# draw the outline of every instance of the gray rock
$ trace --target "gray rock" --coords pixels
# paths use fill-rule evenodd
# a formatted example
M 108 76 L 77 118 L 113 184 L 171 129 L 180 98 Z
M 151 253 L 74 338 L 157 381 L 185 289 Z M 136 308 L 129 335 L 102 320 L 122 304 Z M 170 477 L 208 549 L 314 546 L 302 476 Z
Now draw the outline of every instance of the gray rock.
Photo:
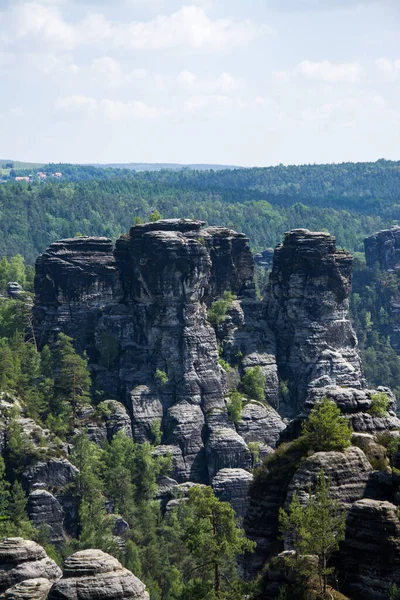
M 30 492 L 28 499 L 27 510 L 29 517 L 36 528 L 45 527 L 49 540 L 53 544 L 57 546 L 61 546 L 65 540 L 63 528 L 64 516 L 64 512 L 58 500 L 50 493 L 43 489 L 35 489 Z
M 251 442 L 258 442 L 262 445 L 266 444 L 272 448 L 275 447 L 281 433 L 286 427 L 278 413 L 271 407 L 256 401 L 252 401 L 244 404 L 241 419 L 237 426 L 238 433 L 242 436 L 246 443 Z
M 290 391 L 290 403 L 279 411 L 286 416 L 294 416 L 303 409 L 310 388 L 334 385 L 358 388 L 364 387 L 360 358 L 357 351 L 357 339 L 348 318 L 348 300 L 351 286 L 352 258 L 349 253 L 336 248 L 335 238 L 327 233 L 297 229 L 285 234 L 284 242 L 275 249 L 274 263 L 266 296 L 267 320 L 276 337 L 278 369 L 282 380 L 286 381 Z
M 330 480 L 330 496 L 339 502 L 343 507 L 348 509 L 356 501 L 364 497 L 367 488 L 368 482 L 373 470 L 363 451 L 359 448 L 351 446 L 342 452 L 318 452 L 303 461 L 290 483 L 287 494 L 286 505 L 290 505 L 294 492 L 298 494 L 300 502 L 306 502 L 309 496 L 309 485 L 314 486 L 321 470 L 325 472 L 325 477 Z
M 46 461 L 41 461 L 28 468 L 23 474 L 22 478 L 25 486 L 30 490 L 35 483 L 43 483 L 52 488 L 62 488 L 74 481 L 78 473 L 78 469 L 65 458 L 52 458 Z
M 221 469 L 234 469 L 238 468 L 248 470 L 250 470 L 252 462 L 251 454 L 244 440 L 236 431 L 233 424 L 227 417 L 226 413 L 222 411 L 214 411 L 208 418 L 209 435 L 206 444 L 206 453 L 208 472 L 211 481 Z
M 339 571 L 343 591 L 356 600 L 387 600 L 388 592 L 393 583 L 400 584 L 400 526 L 396 506 L 386 501 L 380 501 L 369 499 L 361 499 L 353 504 L 347 518 L 345 541 L 341 544 Z
M 37 578 L 23 581 L 10 588 L 0 596 L 1 600 L 47 600 L 49 590 L 52 586 L 52 582 L 44 578 Z
M 64 573 L 63 578 L 54 584 L 49 593 L 47 600 L 149 600 L 144 584 L 113 557 L 99 550 L 84 550 L 76 553 L 67 559 L 64 564 Z
M 53 560 L 49 558 L 43 548 L 39 545 L 32 541 L 28 541 L 21 538 L 3 538 L 0 542 L 0 593 L 4 592 L 17 584 L 30 579 L 44 578 L 54 582 L 61 577 L 62 572 Z
M 242 519 L 246 515 L 248 504 L 248 492 L 253 479 L 253 475 L 242 469 L 221 469 L 212 480 L 212 486 L 215 493 L 219 500 L 230 503 L 234 509 L 238 517 Z

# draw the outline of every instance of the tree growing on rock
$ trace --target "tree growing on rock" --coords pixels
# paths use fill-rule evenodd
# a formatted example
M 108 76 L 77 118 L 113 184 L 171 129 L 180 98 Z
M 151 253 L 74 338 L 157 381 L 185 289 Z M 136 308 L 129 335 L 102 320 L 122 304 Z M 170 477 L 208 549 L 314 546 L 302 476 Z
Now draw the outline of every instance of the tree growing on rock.
M 352 433 L 352 430 L 346 418 L 342 416 L 340 410 L 334 402 L 325 397 L 313 407 L 309 415 L 308 419 L 303 426 L 303 435 L 310 449 L 317 451 L 330 451 L 335 450 L 340 451 L 349 446 Z
M 346 513 L 340 509 L 338 502 L 332 499 L 330 495 L 329 486 L 322 469 L 319 473 L 314 493 L 310 488 L 308 501 L 305 506 L 301 505 L 298 497 L 295 493 L 287 512 L 280 508 L 279 520 L 282 537 L 287 539 L 296 552 L 296 556 L 309 554 L 318 557 L 317 570 L 320 590 L 324 598 L 326 597 L 328 575 L 332 572 L 328 565 L 328 561 L 333 552 L 339 548 L 339 543 L 344 539 L 345 529 Z
M 219 501 L 210 487 L 202 486 L 196 486 L 189 491 L 189 498 L 187 502 L 181 503 L 182 519 L 182 540 L 196 562 L 196 570 L 201 578 L 201 586 L 209 583 L 213 590 L 207 596 L 201 595 L 200 598 L 207 598 L 226 599 L 235 597 L 235 587 L 229 576 L 236 569 L 232 568 L 236 556 L 253 551 L 255 544 L 246 538 L 242 529 L 237 526 L 234 510 L 229 503 Z

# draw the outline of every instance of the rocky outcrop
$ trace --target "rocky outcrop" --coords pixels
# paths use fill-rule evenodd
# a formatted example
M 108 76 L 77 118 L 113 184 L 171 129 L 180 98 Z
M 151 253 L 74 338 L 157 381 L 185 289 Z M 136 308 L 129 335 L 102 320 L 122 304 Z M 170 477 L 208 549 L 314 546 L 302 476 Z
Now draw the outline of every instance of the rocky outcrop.
M 62 572 L 53 560 L 49 558 L 43 548 L 35 542 L 25 540 L 21 538 L 3 538 L 0 542 L 0 593 L 4 592 L 8 589 L 26 580 L 41 578 L 54 581 L 61 577 Z
M 26 580 L 8 589 L 4 594 L 0 595 L 0 599 L 5 600 L 46 600 L 48 597 L 48 592 L 52 586 L 52 582 L 44 578 L 37 578 L 35 579 Z
M 380 231 L 369 237 L 364 240 L 365 254 L 367 266 L 371 267 L 378 263 L 382 270 L 388 270 L 397 269 L 400 265 L 400 226 L 396 225 L 390 229 Z
M 216 432 L 208 416 L 214 411 L 226 412 L 225 400 L 226 384 L 224 372 L 219 365 L 217 342 L 214 331 L 206 319 L 206 306 L 226 290 L 250 301 L 254 297 L 253 260 L 247 237 L 225 228 L 213 227 L 204 228 L 204 222 L 174 219 L 134 226 L 128 235 L 119 238 L 114 249 L 111 242 L 104 238 L 77 238 L 56 242 L 37 260 L 35 283 L 37 294 L 34 312 L 35 329 L 40 346 L 53 341 L 60 330 L 79 339 L 78 348 L 88 353 L 93 374 L 98 387 L 120 399 L 129 412 L 134 439 L 138 442 L 153 441 L 155 428 L 162 427 L 162 446 L 172 449 L 178 481 L 207 482 L 220 468 L 249 466 L 247 446 L 242 437 L 230 426 Z M 106 419 L 107 432 L 100 423 L 88 423 L 90 438 L 99 443 L 111 433 Z M 259 359 L 272 374 L 275 396 L 277 387 L 276 367 L 273 357 Z M 215 462 L 215 447 L 221 448 L 221 457 Z M 237 448 L 227 451 L 228 444 Z
M 400 525 L 397 513 L 397 507 L 388 502 L 368 499 L 363 499 L 354 503 L 347 517 L 346 532 L 346 537 L 340 548 L 340 576 L 344 591 L 356 600 L 386 600 L 389 590 L 393 583 L 400 586 Z
M 309 495 L 309 490 L 315 486 L 319 473 L 323 470 L 326 478 L 330 481 L 330 495 L 334 500 L 338 501 L 343 508 L 349 509 L 354 502 L 365 497 L 369 480 L 373 470 L 363 451 L 357 447 L 351 447 L 341 452 L 332 451 L 328 452 L 318 452 L 303 461 L 293 478 L 289 486 L 285 504 L 287 508 L 296 492 L 301 503 L 307 503 Z
M 62 488 L 74 482 L 79 470 L 65 458 L 49 458 L 49 459 L 36 462 L 32 466 L 25 470 L 22 477 L 23 485 L 28 489 L 32 489 L 34 484 L 42 484 L 48 487 L 55 488 Z
M 64 511 L 59 502 L 51 493 L 44 489 L 35 489 L 29 494 L 27 508 L 28 515 L 35 527 L 39 529 L 44 528 L 49 541 L 56 546 L 61 546 L 65 541 L 63 525 L 64 521 Z
M 234 509 L 238 517 L 243 518 L 247 512 L 248 502 L 248 492 L 253 479 L 253 475 L 243 469 L 221 469 L 215 476 L 212 481 L 212 486 L 215 493 L 219 500 L 230 503 Z
M 278 370 L 281 379 L 287 383 L 290 393 L 290 401 L 280 408 L 280 413 L 291 417 L 304 410 L 304 404 L 311 389 L 335 385 L 360 389 L 364 386 L 360 358 L 357 351 L 357 339 L 348 318 L 348 300 L 351 286 L 352 258 L 349 253 L 336 248 L 335 238 L 327 233 L 316 232 L 300 229 L 287 233 L 283 242 L 275 249 L 274 262 L 266 297 L 268 322 L 276 337 Z
M 82 550 L 65 560 L 63 578 L 53 585 L 48 596 L 48 600 L 149 600 L 144 584 L 113 557 L 99 550 Z

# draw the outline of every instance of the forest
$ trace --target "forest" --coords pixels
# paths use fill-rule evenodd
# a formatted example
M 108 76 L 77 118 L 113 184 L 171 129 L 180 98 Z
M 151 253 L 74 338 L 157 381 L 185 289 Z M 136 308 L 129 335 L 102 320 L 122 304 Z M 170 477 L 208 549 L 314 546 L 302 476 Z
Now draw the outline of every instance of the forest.
M 294 167 L 278 167 L 214 171 L 166 170 L 138 173 L 127 170 L 73 165 L 50 165 L 41 169 L 51 174 L 57 167 L 63 174 L 62 181 L 31 182 L 16 182 L 10 179 L 0 186 L 0 256 L 23 255 L 28 264 L 33 264 L 37 256 L 54 240 L 77 235 L 100 235 L 115 239 L 133 225 L 136 217 L 145 221 L 156 208 L 164 218 L 186 217 L 204 220 L 210 225 L 223 225 L 245 233 L 249 236 L 254 252 L 277 245 L 285 231 L 300 227 L 328 231 L 337 237 L 338 244 L 353 252 L 363 252 L 363 239 L 376 231 L 392 225 L 400 216 L 399 162 L 381 160 L 374 163 L 347 163 L 336 165 L 314 165 Z

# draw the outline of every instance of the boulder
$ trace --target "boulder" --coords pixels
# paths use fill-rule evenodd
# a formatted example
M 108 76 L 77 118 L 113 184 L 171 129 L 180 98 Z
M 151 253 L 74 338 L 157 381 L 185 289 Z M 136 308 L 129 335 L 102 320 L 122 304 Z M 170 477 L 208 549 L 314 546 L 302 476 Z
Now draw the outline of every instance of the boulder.
M 35 579 L 25 580 L 8 589 L 7 591 L 0 595 L 0 599 L 5 600 L 47 600 L 49 590 L 52 586 L 52 582 L 44 578 L 37 578 Z
M 243 519 L 247 511 L 248 503 L 248 494 L 250 486 L 253 480 L 253 475 L 243 469 L 238 468 L 234 469 L 222 469 L 216 474 L 212 481 L 212 486 L 215 493 L 219 500 L 230 503 L 234 509 L 239 518 Z
M 346 528 L 346 537 L 340 548 L 339 565 L 340 578 L 344 592 L 356 600 L 387 600 L 389 588 L 395 583 L 399 588 L 400 584 L 400 526 L 396 506 L 386 501 L 380 501 L 369 499 L 361 499 L 353 504 L 348 514 Z
M 3 538 L 0 542 L 0 593 L 4 592 L 10 588 L 26 580 L 44 578 L 51 581 L 55 581 L 61 577 L 62 573 L 60 569 L 53 560 L 48 557 L 44 549 L 38 544 L 32 541 L 28 541 L 21 538 Z
M 144 584 L 134 575 L 120 564 L 117 559 L 99 550 L 90 549 L 77 552 L 67 559 L 64 564 L 64 573 L 63 578 L 54 584 L 49 593 L 47 600 L 150 600 Z

